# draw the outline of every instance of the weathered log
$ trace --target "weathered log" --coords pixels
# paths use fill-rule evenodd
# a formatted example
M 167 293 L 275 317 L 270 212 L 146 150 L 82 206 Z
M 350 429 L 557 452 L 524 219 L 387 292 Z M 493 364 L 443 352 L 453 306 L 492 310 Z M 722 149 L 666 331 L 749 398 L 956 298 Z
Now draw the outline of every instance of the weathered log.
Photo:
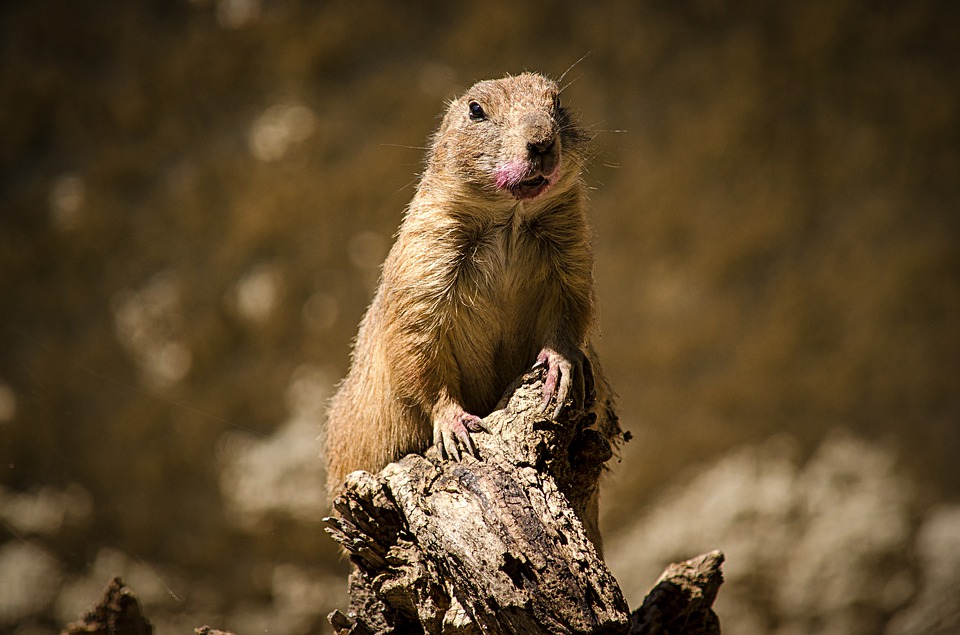
M 350 618 L 337 610 L 329 618 L 339 633 L 479 633 L 627 633 L 720 632 L 710 606 L 721 581 L 719 553 L 706 558 L 700 577 L 687 575 L 689 566 L 662 580 L 637 615 L 631 617 L 618 585 L 587 535 L 575 509 L 584 514 L 604 464 L 610 456 L 610 445 L 591 426 L 591 416 L 569 402 L 555 422 L 541 413 L 542 375 L 535 370 L 521 380 L 507 402 L 483 421 L 490 432 L 473 435 L 480 460 L 468 456 L 459 461 L 443 461 L 434 448 L 422 455 L 409 455 L 374 475 L 364 472 L 351 473 L 334 504 L 338 516 L 327 519 L 329 532 L 345 549 L 356 567 L 350 577 Z M 678 623 L 692 628 L 698 619 L 714 629 L 676 631 Z

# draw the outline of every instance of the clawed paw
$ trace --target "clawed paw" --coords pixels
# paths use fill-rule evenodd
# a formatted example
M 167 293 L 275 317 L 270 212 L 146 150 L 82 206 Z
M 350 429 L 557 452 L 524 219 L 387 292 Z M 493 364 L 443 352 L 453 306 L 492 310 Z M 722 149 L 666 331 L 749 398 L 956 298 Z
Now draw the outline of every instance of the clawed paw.
M 449 410 L 447 416 L 442 417 L 435 422 L 434 431 L 435 441 L 439 447 L 444 458 L 460 461 L 463 452 L 476 457 L 476 450 L 470 435 L 472 433 L 483 432 L 487 431 L 481 418 L 457 408 Z
M 583 373 L 580 364 L 575 364 L 567 357 L 549 347 L 545 347 L 539 354 L 535 366 L 540 366 L 546 369 L 543 389 L 542 412 L 546 411 L 551 400 L 555 397 L 555 406 L 551 418 L 557 418 L 571 391 L 574 390 L 574 397 L 578 403 L 583 403 L 585 390 Z

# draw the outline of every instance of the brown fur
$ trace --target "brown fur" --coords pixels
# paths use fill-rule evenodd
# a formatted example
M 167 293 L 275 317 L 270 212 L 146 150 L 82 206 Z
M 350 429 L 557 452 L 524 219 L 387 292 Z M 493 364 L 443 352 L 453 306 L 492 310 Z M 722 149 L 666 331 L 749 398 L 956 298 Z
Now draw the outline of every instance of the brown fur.
M 455 456 L 459 448 L 472 451 L 463 429 L 473 429 L 471 415 L 489 415 L 510 383 L 536 363 L 539 355 L 558 376 L 556 399 L 561 401 L 572 381 L 571 372 L 585 351 L 590 355 L 601 408 L 610 408 L 609 393 L 589 344 L 595 323 L 590 235 L 584 212 L 585 188 L 580 175 L 587 139 L 560 105 L 558 85 L 538 74 L 526 74 L 478 83 L 450 104 L 441 126 L 433 138 L 424 173 L 386 261 L 377 293 L 359 327 L 350 370 L 330 404 L 326 434 L 328 490 L 335 492 L 349 471 L 362 469 L 374 472 L 409 452 L 421 452 L 435 442 Z M 533 197 L 519 180 L 540 174 L 553 176 L 549 189 Z M 594 499 L 586 521 L 599 547 Z M 471 102 L 483 108 L 483 118 L 471 118 Z M 606 436 L 612 443 L 618 429 L 614 416 Z

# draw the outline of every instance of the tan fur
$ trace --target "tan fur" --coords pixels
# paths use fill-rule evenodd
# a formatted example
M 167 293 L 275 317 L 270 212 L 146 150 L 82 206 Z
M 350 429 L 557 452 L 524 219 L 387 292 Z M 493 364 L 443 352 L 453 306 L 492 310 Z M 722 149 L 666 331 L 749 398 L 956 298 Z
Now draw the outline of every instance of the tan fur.
M 326 434 L 328 490 L 335 493 L 348 472 L 359 469 L 375 472 L 408 452 L 421 452 L 456 426 L 457 417 L 489 414 L 511 382 L 533 366 L 542 350 L 555 351 L 557 360 L 578 363 L 582 352 L 589 352 L 595 321 L 590 234 L 584 213 L 585 188 L 579 174 L 588 141 L 560 105 L 557 84 L 535 73 L 478 83 L 450 104 L 441 126 L 433 138 L 424 173 L 384 265 L 379 288 L 359 328 L 349 372 L 330 404 Z M 505 165 L 549 173 L 558 158 L 559 168 L 549 189 L 533 198 L 519 198 L 496 182 L 499 174 L 514 175 Z M 600 408 L 610 408 L 609 390 L 591 353 Z M 530 144 L 545 146 L 553 141 L 555 147 L 542 156 L 533 156 Z M 478 121 L 470 117 L 470 102 L 480 104 L 486 117 Z M 587 522 L 598 543 L 595 500 Z M 613 413 L 609 430 L 618 431 Z M 558 367 L 569 376 L 569 366 Z

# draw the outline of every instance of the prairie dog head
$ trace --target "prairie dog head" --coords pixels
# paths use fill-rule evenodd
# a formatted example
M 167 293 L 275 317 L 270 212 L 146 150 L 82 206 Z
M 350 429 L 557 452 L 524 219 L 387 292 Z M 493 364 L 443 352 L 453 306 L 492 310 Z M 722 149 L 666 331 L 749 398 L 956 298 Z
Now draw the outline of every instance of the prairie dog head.
M 512 201 L 537 199 L 566 188 L 578 180 L 587 136 L 573 124 L 569 112 L 561 105 L 559 88 L 556 83 L 538 74 L 526 73 L 520 75 L 479 82 L 450 103 L 441 125 L 434 138 L 427 169 L 445 180 L 451 176 L 457 180 L 455 186 L 467 188 L 472 196 Z

